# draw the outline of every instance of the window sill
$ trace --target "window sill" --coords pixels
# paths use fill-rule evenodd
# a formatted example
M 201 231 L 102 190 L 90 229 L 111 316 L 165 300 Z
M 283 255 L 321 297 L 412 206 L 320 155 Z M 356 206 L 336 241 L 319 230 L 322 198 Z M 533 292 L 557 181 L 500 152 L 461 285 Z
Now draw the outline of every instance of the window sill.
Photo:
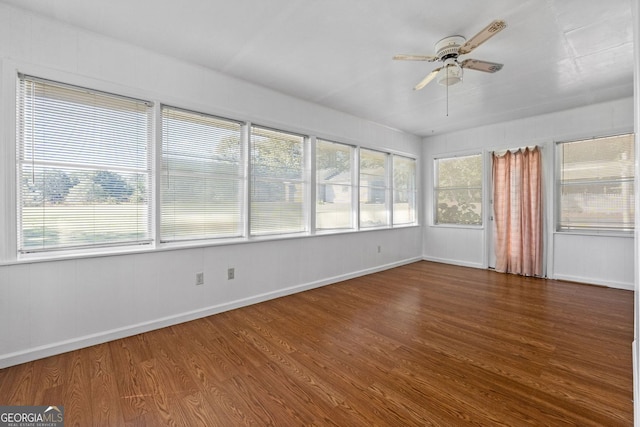
M 433 228 L 446 228 L 463 229 L 482 230 L 484 229 L 484 225 L 476 225 L 454 224 L 431 224 L 430 227 Z
M 623 238 L 634 238 L 634 231 L 622 231 L 618 232 L 612 231 L 582 230 L 556 230 L 552 233 L 555 235 L 574 236 L 608 237 Z
M 419 227 L 419 223 L 410 225 L 405 225 L 364 228 L 358 229 L 323 230 L 315 233 L 297 233 L 244 237 L 210 240 L 195 240 L 180 242 L 168 242 L 156 244 L 141 245 L 113 248 L 102 248 L 67 251 L 60 251 L 44 253 L 37 253 L 22 255 L 14 260 L 0 261 L 0 266 L 27 264 L 46 262 L 69 261 L 83 259 L 141 254 L 212 247 L 235 245 L 251 243 L 270 242 L 327 236 L 354 234 L 373 231 L 394 230 Z
M 72 260 L 101 257 L 127 255 L 153 252 L 158 249 L 152 244 L 146 244 L 144 245 L 120 246 L 121 247 L 87 249 L 79 250 L 58 251 L 48 252 L 32 253 L 20 255 L 15 260 L 0 262 L 0 266 L 19 264 L 26 264 L 46 262 Z

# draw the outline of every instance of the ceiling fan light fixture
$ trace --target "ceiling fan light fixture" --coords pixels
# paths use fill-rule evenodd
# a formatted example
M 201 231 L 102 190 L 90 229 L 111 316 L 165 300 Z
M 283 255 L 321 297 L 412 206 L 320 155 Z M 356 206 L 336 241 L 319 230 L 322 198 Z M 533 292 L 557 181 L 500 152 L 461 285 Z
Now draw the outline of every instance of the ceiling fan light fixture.
M 451 86 L 462 82 L 463 74 L 463 70 L 461 66 L 454 60 L 451 61 L 447 60 L 437 79 L 438 84 L 445 86 Z

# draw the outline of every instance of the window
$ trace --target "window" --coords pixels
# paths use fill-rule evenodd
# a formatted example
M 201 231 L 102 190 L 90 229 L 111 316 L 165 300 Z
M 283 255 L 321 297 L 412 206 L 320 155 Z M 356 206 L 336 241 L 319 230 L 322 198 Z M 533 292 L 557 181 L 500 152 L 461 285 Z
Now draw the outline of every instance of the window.
M 162 106 L 162 159 L 161 182 L 161 241 L 173 241 L 241 236 L 244 230 L 242 221 L 244 193 L 244 181 L 242 155 L 241 123 L 189 111 Z
M 154 110 L 152 102 L 19 74 L 16 101 L 16 238 L 18 254 L 150 245 L 156 240 L 161 243 L 302 233 L 330 231 L 355 230 L 416 224 L 416 159 L 320 139 L 315 140 L 314 153 L 308 152 L 310 137 L 165 105 Z M 311 199 L 310 181 L 314 173 L 316 200 Z
M 435 178 L 434 192 L 435 208 L 435 224 L 482 225 L 482 154 L 444 158 L 434 160 Z
M 354 229 L 353 177 L 354 148 L 347 145 L 320 140 L 316 141 L 316 183 L 317 187 L 316 196 L 316 229 L 320 230 L 343 229 Z
M 18 251 L 23 253 L 74 248 L 150 243 L 151 239 L 151 210 L 149 200 L 151 169 L 150 153 L 151 131 L 151 105 L 147 102 L 20 75 L 18 81 L 17 109 Z
M 411 158 L 395 155 L 393 157 L 393 225 L 407 225 L 416 223 L 416 160 Z
M 557 145 L 559 165 L 558 184 L 559 211 L 558 230 L 588 230 L 629 231 L 634 228 L 634 138 L 632 134 L 562 143 Z
M 360 149 L 360 227 L 364 228 L 377 227 L 389 225 L 389 218 L 387 206 L 388 190 L 388 183 L 387 160 L 388 156 L 386 153 L 365 149 Z
M 250 210 L 250 231 L 251 235 L 272 234 L 283 234 L 307 231 L 307 226 L 305 204 L 307 196 L 307 174 L 305 168 L 305 137 L 266 128 L 253 126 L 251 130 L 251 161 L 250 165 L 251 181 Z

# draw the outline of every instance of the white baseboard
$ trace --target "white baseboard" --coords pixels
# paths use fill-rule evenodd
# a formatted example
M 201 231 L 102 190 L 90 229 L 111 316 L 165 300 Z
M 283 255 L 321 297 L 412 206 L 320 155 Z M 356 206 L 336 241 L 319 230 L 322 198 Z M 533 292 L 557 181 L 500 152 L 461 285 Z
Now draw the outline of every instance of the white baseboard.
M 607 287 L 625 290 L 635 290 L 635 287 L 633 283 L 620 282 L 616 281 L 602 280 L 590 277 L 585 277 L 570 275 L 558 274 L 554 274 L 550 279 L 561 280 L 594 285 Z
M 482 263 L 477 263 L 458 260 L 433 257 L 423 256 L 422 259 L 426 261 L 448 264 L 466 267 L 477 268 L 481 269 L 486 268 Z
M 633 283 L 595 279 L 591 277 L 583 277 L 571 275 L 555 274 L 550 279 L 563 280 L 573 282 L 607 287 L 625 290 L 635 290 L 635 287 Z M 423 256 L 423 260 L 428 261 L 449 264 L 460 266 L 484 269 L 487 267 L 481 263 L 475 263 L 452 259 L 439 258 L 435 257 Z
M 349 273 L 274 291 L 203 308 L 119 328 L 31 348 L 8 354 L 0 355 L 0 369 L 59 354 L 111 341 L 194 320 L 238 308 L 316 288 L 377 272 L 386 270 L 422 260 L 422 257 L 416 257 Z

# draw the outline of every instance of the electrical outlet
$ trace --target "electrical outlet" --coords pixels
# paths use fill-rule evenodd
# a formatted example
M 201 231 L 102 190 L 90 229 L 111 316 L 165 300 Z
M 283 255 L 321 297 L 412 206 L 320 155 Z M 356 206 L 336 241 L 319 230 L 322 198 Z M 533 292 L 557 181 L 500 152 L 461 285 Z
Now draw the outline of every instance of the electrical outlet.
M 377 252 L 380 253 L 381 253 L 381 247 L 379 244 L 377 247 Z
M 204 283 L 204 273 L 200 272 L 198 273 L 196 273 L 196 285 L 203 285 Z
M 228 280 L 233 280 L 235 277 L 235 269 L 233 268 L 228 268 L 227 274 Z

